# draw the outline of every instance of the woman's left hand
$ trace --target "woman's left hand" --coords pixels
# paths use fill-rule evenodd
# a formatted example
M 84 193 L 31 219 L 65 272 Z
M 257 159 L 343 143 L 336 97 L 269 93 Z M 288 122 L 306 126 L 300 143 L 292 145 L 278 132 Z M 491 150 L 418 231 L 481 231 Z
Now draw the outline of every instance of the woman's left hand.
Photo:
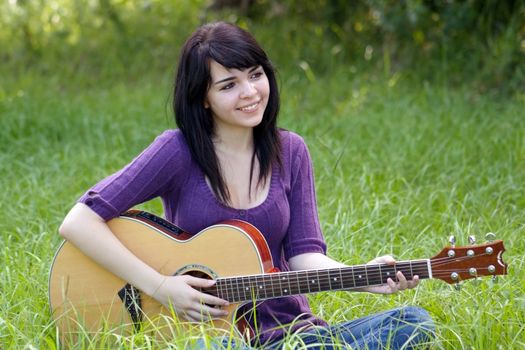
M 363 288 L 363 291 L 374 293 L 383 294 L 392 294 L 402 290 L 415 288 L 419 282 L 419 277 L 415 274 L 412 280 L 407 280 L 401 271 L 398 271 L 396 275 L 398 281 L 396 282 L 390 278 L 387 279 L 387 284 L 378 286 L 374 286 Z M 395 263 L 395 259 L 389 255 L 378 257 L 370 261 L 368 264 L 378 264 L 385 263 L 389 265 L 393 265 Z

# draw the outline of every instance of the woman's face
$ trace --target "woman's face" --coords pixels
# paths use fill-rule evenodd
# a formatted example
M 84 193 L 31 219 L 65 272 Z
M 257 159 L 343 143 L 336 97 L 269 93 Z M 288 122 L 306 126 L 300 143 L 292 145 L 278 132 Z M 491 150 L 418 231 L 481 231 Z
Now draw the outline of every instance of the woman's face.
M 261 66 L 256 66 L 241 70 L 237 69 L 229 69 L 221 65 L 215 61 L 210 61 L 210 67 L 211 81 L 204 104 L 204 108 L 210 108 L 214 119 L 215 132 L 219 131 L 223 128 L 252 128 L 258 125 L 262 120 L 265 109 L 267 105 L 270 91 L 269 82 L 264 70 Z

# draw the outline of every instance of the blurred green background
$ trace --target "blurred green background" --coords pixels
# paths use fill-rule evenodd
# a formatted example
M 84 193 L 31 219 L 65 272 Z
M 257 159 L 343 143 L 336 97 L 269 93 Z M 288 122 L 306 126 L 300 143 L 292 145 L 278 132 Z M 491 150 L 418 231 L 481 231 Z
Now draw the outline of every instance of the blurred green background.
M 0 53 L 2 77 L 21 77 L 28 71 L 64 81 L 81 77 L 80 81 L 93 83 L 101 77 L 115 77 L 133 80 L 144 74 L 165 73 L 175 66 L 179 48 L 185 39 L 198 25 L 208 21 L 223 20 L 234 22 L 253 32 L 279 68 L 300 68 L 309 76 L 329 74 L 339 65 L 348 65 L 376 76 L 392 77 L 396 73 L 416 75 L 418 79 L 438 80 L 445 84 L 467 84 L 478 93 L 503 93 L 511 94 L 525 87 L 525 4 L 523 0 L 449 1 L 427 0 L 356 0 L 352 1 L 340 0 L 194 0 L 161 1 L 157 0 L 4 0 L 0 5 Z M 2 95 L 10 94 L 4 84 Z
M 315 313 L 333 323 L 403 305 L 420 305 L 432 313 L 438 332 L 434 349 L 525 349 L 525 293 L 523 219 L 525 192 L 525 1 L 319 0 L 162 1 L 158 0 L 5 0 L 0 4 L 0 265 L 0 349 L 62 348 L 47 302 L 47 276 L 61 238 L 56 229 L 78 197 L 101 178 L 121 168 L 150 143 L 163 129 L 175 127 L 169 102 L 180 46 L 199 24 L 222 19 L 236 23 L 254 33 L 278 69 L 282 103 L 279 125 L 300 133 L 308 143 L 314 164 L 319 214 L 331 256 L 350 264 L 361 264 L 381 254 L 394 254 L 400 259 L 431 257 L 445 245 L 449 232 L 458 235 L 458 245 L 465 245 L 467 235 L 474 234 L 483 242 L 483 234 L 491 230 L 505 241 L 509 274 L 494 285 L 489 281 L 466 283 L 459 293 L 443 283 L 430 281 L 417 289 L 387 297 L 361 293 L 324 293 L 308 296 Z M 186 348 L 195 338 L 176 338 L 164 343 L 153 342 L 147 334 L 120 337 L 107 333 L 81 339 L 78 348 Z M 161 202 L 156 200 L 140 206 L 162 216 Z

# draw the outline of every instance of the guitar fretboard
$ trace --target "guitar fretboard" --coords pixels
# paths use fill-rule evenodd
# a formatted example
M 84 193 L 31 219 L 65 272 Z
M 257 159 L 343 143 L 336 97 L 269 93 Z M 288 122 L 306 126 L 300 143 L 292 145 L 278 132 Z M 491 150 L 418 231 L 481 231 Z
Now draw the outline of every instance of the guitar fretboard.
M 400 270 L 409 281 L 417 274 L 421 280 L 431 278 L 431 270 L 429 260 L 421 260 L 401 261 L 393 265 L 379 264 L 360 265 L 338 268 L 315 270 L 293 271 L 234 277 L 218 278 L 215 284 L 208 292 L 231 302 L 242 302 L 252 300 L 261 300 L 291 295 L 314 293 L 324 291 L 347 290 L 385 284 L 388 278 L 397 281 L 396 273 Z

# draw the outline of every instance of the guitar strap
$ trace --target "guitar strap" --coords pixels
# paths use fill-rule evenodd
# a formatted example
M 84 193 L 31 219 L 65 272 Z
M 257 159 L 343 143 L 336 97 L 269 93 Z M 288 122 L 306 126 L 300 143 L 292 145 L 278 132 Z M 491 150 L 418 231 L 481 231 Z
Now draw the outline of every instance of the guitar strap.
M 143 318 L 143 314 L 141 310 L 141 300 L 140 291 L 132 285 L 128 283 L 118 292 L 118 294 L 130 316 L 136 331 L 140 330 Z

